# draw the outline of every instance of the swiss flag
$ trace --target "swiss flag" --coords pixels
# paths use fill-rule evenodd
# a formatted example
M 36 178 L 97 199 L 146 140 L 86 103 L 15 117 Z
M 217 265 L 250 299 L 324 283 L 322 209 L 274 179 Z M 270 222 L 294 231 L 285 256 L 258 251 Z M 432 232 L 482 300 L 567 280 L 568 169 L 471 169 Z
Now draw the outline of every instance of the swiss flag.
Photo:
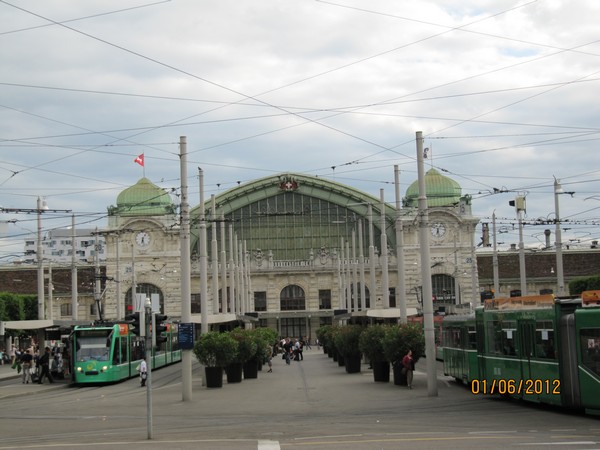
M 134 162 L 137 163 L 143 167 L 144 165 L 144 154 L 142 153 L 134 159 Z

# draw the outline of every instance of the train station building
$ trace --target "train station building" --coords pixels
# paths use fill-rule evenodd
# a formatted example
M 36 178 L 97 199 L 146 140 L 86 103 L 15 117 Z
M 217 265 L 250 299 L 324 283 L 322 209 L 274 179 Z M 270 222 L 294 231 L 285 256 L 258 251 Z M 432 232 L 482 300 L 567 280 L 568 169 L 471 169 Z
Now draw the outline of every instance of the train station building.
M 200 324 L 203 312 L 212 324 L 241 320 L 255 321 L 255 326 L 268 326 L 287 336 L 314 336 L 314 330 L 340 316 L 374 321 L 400 318 L 400 306 L 403 301 L 408 315 L 418 315 L 422 308 L 419 230 L 418 183 L 414 180 L 401 198 L 394 192 L 381 192 L 378 198 L 338 182 L 297 173 L 282 173 L 243 184 L 206 200 L 204 205 L 196 205 L 190 212 L 190 237 L 182 241 L 179 211 L 173 195 L 144 178 L 119 194 L 114 205 L 108 207 L 108 226 L 100 232 L 106 243 L 105 260 L 101 266 L 103 319 L 119 321 L 134 310 L 136 295 L 155 299 L 163 313 L 176 320 L 181 317 L 181 244 L 185 241 L 191 250 L 191 304 L 193 321 Z M 493 288 L 491 251 L 474 252 L 480 237 L 475 235 L 479 219 L 472 215 L 470 196 L 462 194 L 460 184 L 432 168 L 425 175 L 429 219 L 430 267 L 435 313 L 442 314 L 467 312 L 480 303 L 482 292 L 488 292 Z M 528 295 L 556 289 L 553 250 L 527 255 Z M 566 282 L 576 277 L 600 272 L 599 249 L 563 250 Z M 508 296 L 519 284 L 518 251 L 499 253 L 500 296 Z M 70 314 L 69 271 L 54 267 L 54 276 L 64 277 L 64 290 L 56 292 L 50 310 L 54 318 L 68 319 Z M 83 285 L 78 301 L 77 319 L 95 319 L 97 294 Z M 201 272 L 206 261 L 206 311 L 201 311 Z M 8 272 L 20 271 L 22 279 L 27 267 L 0 269 L 0 279 L 16 278 Z M 201 241 L 206 241 L 206 250 L 201 249 Z M 205 232 L 206 240 L 198 239 Z

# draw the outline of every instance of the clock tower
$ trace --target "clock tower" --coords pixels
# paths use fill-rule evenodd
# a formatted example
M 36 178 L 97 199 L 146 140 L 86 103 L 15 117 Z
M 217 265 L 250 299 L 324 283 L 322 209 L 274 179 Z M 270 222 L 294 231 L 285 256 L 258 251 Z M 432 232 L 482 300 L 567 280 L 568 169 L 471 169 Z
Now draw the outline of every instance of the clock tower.
M 180 290 L 179 273 L 180 238 L 176 220 L 176 208 L 168 192 L 156 185 L 146 178 L 142 178 L 134 185 L 121 192 L 117 198 L 117 204 L 108 208 L 109 217 L 108 228 L 104 231 L 107 248 L 106 272 L 108 277 L 106 297 L 112 301 L 103 302 L 105 309 L 104 318 L 120 320 L 134 311 L 136 295 L 153 299 L 158 303 L 161 313 L 176 317 L 180 315 Z
M 425 181 L 429 222 L 430 265 L 432 277 L 432 288 L 434 299 L 434 310 L 439 313 L 458 313 L 466 311 L 479 302 L 479 292 L 474 244 L 475 228 L 480 220 L 472 216 L 470 195 L 463 196 L 460 185 L 452 179 L 441 174 L 438 170 L 432 168 L 425 174 Z M 405 257 L 407 292 L 419 292 L 419 288 L 422 284 L 419 267 L 420 261 L 419 255 L 420 247 L 418 227 L 418 181 L 414 181 L 409 187 L 403 200 L 404 211 Z

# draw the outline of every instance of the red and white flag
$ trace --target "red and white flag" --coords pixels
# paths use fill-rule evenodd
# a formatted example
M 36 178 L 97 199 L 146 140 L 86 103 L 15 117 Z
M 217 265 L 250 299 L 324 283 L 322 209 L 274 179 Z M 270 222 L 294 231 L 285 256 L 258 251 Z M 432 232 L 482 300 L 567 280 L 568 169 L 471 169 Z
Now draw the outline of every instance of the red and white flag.
M 134 162 L 137 163 L 143 167 L 144 165 L 144 154 L 142 153 L 134 159 Z

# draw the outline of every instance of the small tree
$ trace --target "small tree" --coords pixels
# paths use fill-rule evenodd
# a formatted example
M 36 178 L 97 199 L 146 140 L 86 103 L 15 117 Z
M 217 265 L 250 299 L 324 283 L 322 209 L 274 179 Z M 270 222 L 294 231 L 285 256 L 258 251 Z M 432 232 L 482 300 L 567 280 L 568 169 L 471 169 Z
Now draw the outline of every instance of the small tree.
M 243 329 L 238 327 L 234 329 L 230 332 L 231 337 L 238 343 L 238 352 L 234 362 L 244 363 L 256 357 L 258 345 L 254 335 L 252 334 L 252 330 Z
M 349 357 L 360 356 L 361 352 L 359 348 L 359 339 L 364 327 L 357 325 L 345 325 L 340 327 L 339 328 L 335 336 L 335 346 L 339 353 L 346 358 Z
M 359 349 L 371 363 L 374 363 L 382 361 L 387 361 L 383 349 L 383 342 L 388 326 L 382 325 L 372 325 L 364 329 L 361 334 L 359 340 Z
M 393 364 L 400 364 L 403 357 L 407 354 L 409 350 L 412 350 L 414 363 L 424 354 L 425 346 L 425 340 L 423 330 L 420 324 L 402 324 L 387 328 L 382 344 L 384 353 L 386 360 Z
M 268 357 L 272 350 L 273 346 L 278 340 L 278 336 L 276 331 L 265 327 L 253 329 L 253 335 L 255 336 L 257 344 L 257 351 L 256 356 L 259 360 L 263 360 Z
M 224 367 L 231 363 L 236 358 L 238 347 L 237 343 L 229 333 L 213 332 L 204 333 L 195 343 L 193 351 L 196 357 L 200 363 L 207 367 Z

